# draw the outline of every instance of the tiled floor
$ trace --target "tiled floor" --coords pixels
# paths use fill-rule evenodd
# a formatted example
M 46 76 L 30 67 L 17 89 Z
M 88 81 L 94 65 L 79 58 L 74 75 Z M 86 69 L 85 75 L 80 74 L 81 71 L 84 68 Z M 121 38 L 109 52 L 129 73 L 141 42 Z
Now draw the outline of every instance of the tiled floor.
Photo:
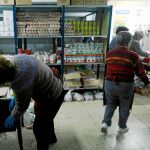
M 109 130 L 109 134 L 105 135 L 100 132 L 102 117 L 103 119 L 104 109 L 102 101 L 77 102 L 67 102 L 63 104 L 55 120 L 55 124 L 56 132 L 58 140 L 57 144 L 50 145 L 49 150 L 150 150 L 150 97 L 141 96 L 136 94 L 132 111 L 128 121 L 128 125 L 130 129 L 127 133 L 123 135 L 117 134 L 118 128 L 117 124 L 118 116 L 118 109 L 114 114 L 112 127 Z M 18 146 L 16 132 L 8 133 L 6 138 L 0 138 L 0 150 L 15 150 L 19 149 Z M 24 150 L 36 150 L 36 145 L 33 134 L 32 135 L 32 130 L 23 129 Z

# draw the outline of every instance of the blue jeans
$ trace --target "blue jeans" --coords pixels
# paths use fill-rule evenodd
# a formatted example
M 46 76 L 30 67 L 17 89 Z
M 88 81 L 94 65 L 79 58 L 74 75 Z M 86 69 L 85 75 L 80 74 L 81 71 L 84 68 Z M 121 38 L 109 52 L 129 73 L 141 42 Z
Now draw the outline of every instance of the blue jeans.
M 103 123 L 105 122 L 108 126 L 111 126 L 111 120 L 115 110 L 118 105 L 119 107 L 119 117 L 118 126 L 121 128 L 125 128 L 128 126 L 126 125 L 130 112 L 130 106 L 132 105 L 134 90 L 135 87 L 134 82 L 118 82 L 110 81 L 106 80 L 105 82 L 105 86 L 104 88 L 106 96 L 106 105 L 105 112 L 104 116 Z

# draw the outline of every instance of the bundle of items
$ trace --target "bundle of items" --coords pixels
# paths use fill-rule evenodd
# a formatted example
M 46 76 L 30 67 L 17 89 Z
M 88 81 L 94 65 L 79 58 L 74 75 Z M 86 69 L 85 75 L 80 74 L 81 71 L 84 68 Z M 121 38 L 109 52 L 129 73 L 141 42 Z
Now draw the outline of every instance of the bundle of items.
M 81 93 L 81 90 L 80 93 L 76 92 L 72 90 L 69 90 L 65 96 L 64 100 L 65 102 L 80 101 L 89 101 L 98 100 L 102 100 L 103 98 L 103 93 L 98 90 L 97 91 L 93 90 L 95 91 L 88 91 Z
M 135 93 L 145 96 L 149 96 L 150 94 L 150 87 L 145 87 L 144 83 L 136 76 L 135 77 Z M 150 75 L 147 75 L 149 79 L 150 81 Z
M 73 73 L 64 74 L 64 87 L 67 88 L 80 88 L 81 86 L 81 81 L 80 83 L 81 76 L 79 72 L 71 72 Z

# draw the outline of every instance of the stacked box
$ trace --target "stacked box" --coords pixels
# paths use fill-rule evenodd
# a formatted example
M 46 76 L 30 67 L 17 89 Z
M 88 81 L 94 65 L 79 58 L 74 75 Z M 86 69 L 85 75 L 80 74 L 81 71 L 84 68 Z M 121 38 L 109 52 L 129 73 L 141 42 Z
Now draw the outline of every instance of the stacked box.
M 16 5 L 32 5 L 32 0 L 16 0 Z
M 95 0 L 95 5 L 107 5 L 108 0 Z
M 57 5 L 67 5 L 65 6 L 70 5 L 70 0 L 57 0 Z
M 14 0 L 0 0 L 0 5 L 14 5 Z
M 84 4 L 84 0 L 71 0 L 71 5 L 83 5 Z
M 84 5 L 95 5 L 95 0 L 84 0 Z

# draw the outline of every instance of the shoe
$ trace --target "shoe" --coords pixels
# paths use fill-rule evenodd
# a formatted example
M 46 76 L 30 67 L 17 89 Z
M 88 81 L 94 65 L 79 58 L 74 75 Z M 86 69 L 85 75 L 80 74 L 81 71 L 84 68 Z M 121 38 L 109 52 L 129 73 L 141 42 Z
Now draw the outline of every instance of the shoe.
M 109 126 L 105 123 L 102 124 L 101 132 L 105 133 L 109 132 L 108 131 Z
M 52 144 L 57 143 L 57 139 L 55 134 L 49 138 L 49 144 Z
M 119 128 L 118 133 L 124 134 L 124 133 L 128 132 L 129 128 L 127 127 L 125 128 Z

